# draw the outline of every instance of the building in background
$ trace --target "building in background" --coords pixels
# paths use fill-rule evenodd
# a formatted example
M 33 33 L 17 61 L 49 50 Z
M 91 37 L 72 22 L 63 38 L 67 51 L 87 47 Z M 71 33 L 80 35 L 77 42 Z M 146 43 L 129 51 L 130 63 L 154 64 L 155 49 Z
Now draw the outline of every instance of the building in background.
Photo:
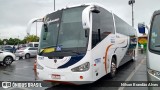
M 146 50 L 147 48 L 147 44 L 148 40 L 147 39 L 147 35 L 145 34 L 143 35 L 138 37 L 138 46 L 140 49 L 143 45 L 143 49 Z

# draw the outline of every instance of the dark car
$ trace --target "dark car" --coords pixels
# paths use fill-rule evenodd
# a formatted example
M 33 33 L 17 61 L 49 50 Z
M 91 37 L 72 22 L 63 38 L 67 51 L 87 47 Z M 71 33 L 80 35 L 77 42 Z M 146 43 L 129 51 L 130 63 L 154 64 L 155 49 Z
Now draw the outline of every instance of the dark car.
M 2 51 L 13 52 L 13 47 L 11 46 L 2 46 Z

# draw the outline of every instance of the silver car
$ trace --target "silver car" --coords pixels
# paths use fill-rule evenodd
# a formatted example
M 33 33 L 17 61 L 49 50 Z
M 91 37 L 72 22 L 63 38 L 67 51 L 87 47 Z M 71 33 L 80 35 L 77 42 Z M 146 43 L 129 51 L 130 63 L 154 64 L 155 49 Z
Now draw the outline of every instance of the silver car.
M 13 64 L 12 63 L 14 60 L 15 62 L 15 55 L 13 53 L 2 51 L 0 51 L 0 63 L 7 65 Z
M 24 57 L 26 58 L 24 59 L 29 59 L 31 57 L 35 57 L 37 54 L 38 48 L 34 47 L 23 47 L 25 48 L 20 48 L 18 51 L 17 49 L 15 53 L 16 57 L 21 57 L 19 58 Z

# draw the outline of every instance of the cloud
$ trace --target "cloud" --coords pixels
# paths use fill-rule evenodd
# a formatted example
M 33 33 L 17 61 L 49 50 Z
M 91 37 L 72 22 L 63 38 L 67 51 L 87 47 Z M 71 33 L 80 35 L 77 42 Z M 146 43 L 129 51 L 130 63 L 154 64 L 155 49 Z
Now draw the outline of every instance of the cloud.
M 17 37 L 17 36 L 20 31 L 20 37 L 24 37 L 25 34 L 26 36 L 26 28 L 27 24 L 32 18 L 43 17 L 47 14 L 53 12 L 54 10 L 54 0 L 0 0 L 0 18 L 1 16 L 0 25 L 0 33 L 2 34 L 6 34 L 6 36 L 7 38 L 12 37 Z M 55 0 L 56 2 L 56 10 L 68 6 L 75 5 L 79 4 L 90 3 L 94 2 L 102 4 L 104 6 L 109 10 L 111 10 L 117 15 L 131 25 L 131 6 L 128 5 L 128 1 L 130 0 Z M 137 24 L 140 22 L 144 22 L 147 24 L 149 24 L 153 11 L 159 9 L 159 0 L 136 0 L 135 4 L 134 5 L 135 27 L 137 30 Z M 3 37 L 0 35 L 1 38 L 5 38 Z M 10 32 L 9 34 L 8 36 L 8 31 Z
M 0 30 L 0 39 L 3 39 L 8 38 L 6 39 L 13 38 L 18 38 L 22 39 L 26 36 L 26 32 L 22 31 L 26 29 L 26 27 L 18 26 L 13 26 L 11 27 L 1 27 Z

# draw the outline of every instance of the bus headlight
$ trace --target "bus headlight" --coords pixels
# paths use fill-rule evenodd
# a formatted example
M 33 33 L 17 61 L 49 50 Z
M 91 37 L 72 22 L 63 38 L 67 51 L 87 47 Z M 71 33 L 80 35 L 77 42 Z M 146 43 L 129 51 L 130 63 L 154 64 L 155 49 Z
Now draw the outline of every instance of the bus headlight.
M 37 63 L 37 69 L 39 69 L 43 70 L 44 68 L 40 65 Z
M 160 72 L 159 71 L 151 70 L 153 69 L 148 69 L 148 73 L 149 73 L 159 78 L 160 78 Z
M 87 62 L 83 64 L 72 69 L 71 70 L 71 71 L 76 72 L 81 72 L 89 70 L 90 64 L 91 63 Z

